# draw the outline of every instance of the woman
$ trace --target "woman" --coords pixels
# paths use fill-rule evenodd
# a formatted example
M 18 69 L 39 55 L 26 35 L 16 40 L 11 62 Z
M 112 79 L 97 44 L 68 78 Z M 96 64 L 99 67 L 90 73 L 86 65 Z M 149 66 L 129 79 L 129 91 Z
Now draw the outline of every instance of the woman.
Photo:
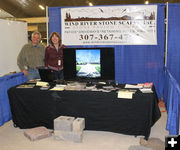
M 50 45 L 46 47 L 45 54 L 45 68 L 51 69 L 55 74 L 56 75 L 56 79 L 59 80 L 63 79 L 63 48 L 65 48 L 65 46 L 61 44 L 61 39 L 60 35 L 56 32 L 52 32 L 49 40 Z

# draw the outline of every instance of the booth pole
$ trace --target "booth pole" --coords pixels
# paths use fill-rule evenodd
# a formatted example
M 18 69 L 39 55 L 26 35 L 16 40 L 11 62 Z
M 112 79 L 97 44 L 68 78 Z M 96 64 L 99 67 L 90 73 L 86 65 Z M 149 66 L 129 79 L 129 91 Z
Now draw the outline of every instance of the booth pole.
M 166 17 L 165 21 L 166 27 L 166 33 L 165 46 L 165 71 L 166 73 L 167 61 L 167 51 L 168 47 L 167 49 L 168 45 L 168 2 L 166 2 Z
M 48 6 L 46 6 L 46 29 L 47 41 L 47 45 L 49 45 L 49 41 L 48 43 L 49 39 L 49 33 L 48 35 L 49 30 L 48 29 L 49 27 L 48 22 L 49 24 L 49 19 L 48 10 Z

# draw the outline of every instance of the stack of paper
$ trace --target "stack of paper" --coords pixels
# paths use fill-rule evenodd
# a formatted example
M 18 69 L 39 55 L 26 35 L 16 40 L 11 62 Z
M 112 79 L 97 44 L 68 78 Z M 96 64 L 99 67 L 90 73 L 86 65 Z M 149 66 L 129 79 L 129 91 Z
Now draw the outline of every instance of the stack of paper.
M 144 87 L 147 88 L 151 88 L 153 85 L 153 83 L 144 83 Z
M 57 84 L 56 86 L 49 90 L 58 91 L 63 91 L 65 89 L 66 85 Z
M 34 84 L 22 84 L 16 87 L 17 88 L 32 88 L 36 85 Z
M 30 79 L 32 80 L 28 80 L 27 83 L 35 83 L 41 80 L 39 79 Z
M 50 84 L 48 82 L 38 81 L 36 82 L 36 86 L 44 86 L 42 87 L 47 86 Z
M 150 88 L 143 88 L 139 90 L 143 93 L 153 93 L 152 89 Z
M 91 90 L 96 89 L 96 86 L 94 85 L 92 86 L 86 86 L 85 89 L 87 90 Z
M 137 91 L 135 90 L 128 90 L 122 89 L 118 91 L 118 98 L 131 99 L 133 98 L 133 94 Z
M 143 88 L 143 85 L 138 85 L 140 84 L 137 85 L 127 84 L 126 83 L 125 88 L 132 88 L 130 89 L 134 88 L 132 89 L 138 89 Z
M 64 89 L 64 87 L 58 87 L 56 86 L 53 88 L 49 90 L 58 91 L 63 91 Z

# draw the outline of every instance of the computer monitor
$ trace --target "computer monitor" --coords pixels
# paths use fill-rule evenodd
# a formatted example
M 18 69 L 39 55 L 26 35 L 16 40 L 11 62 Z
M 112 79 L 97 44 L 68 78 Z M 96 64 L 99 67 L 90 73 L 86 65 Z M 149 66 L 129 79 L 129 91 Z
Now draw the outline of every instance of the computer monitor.
M 63 55 L 64 75 L 64 79 L 67 80 L 89 80 L 87 81 L 94 80 L 114 80 L 115 76 L 114 58 L 114 48 L 110 47 L 103 47 L 99 48 L 97 47 L 95 48 L 64 48 L 63 51 Z

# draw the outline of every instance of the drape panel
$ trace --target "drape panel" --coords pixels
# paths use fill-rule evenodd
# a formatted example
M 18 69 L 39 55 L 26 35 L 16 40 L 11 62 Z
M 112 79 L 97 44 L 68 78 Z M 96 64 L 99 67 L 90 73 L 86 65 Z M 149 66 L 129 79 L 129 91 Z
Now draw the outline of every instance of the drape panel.
M 179 122 L 180 102 L 180 47 L 179 43 L 180 35 L 180 4 L 169 4 L 168 7 L 168 37 L 167 42 L 168 40 L 167 57 L 167 62 L 165 79 L 164 88 L 164 101 L 166 105 L 168 115 L 167 124 L 167 130 L 169 130 L 169 134 L 174 135 L 178 135 L 179 133 Z
M 180 4 L 169 4 L 168 10 L 168 43 L 167 60 L 167 68 L 174 78 L 177 80 L 178 84 L 180 84 L 180 43 L 179 45 L 180 37 Z
M 167 69 L 166 72 L 165 84 L 164 91 L 164 101 L 166 105 L 168 116 L 167 121 L 167 125 L 166 127 L 168 131 L 169 129 L 169 134 L 172 135 L 178 135 L 179 133 L 179 123 L 180 101 L 180 87 L 176 80 L 175 79 Z
M 9 88 L 25 82 L 26 82 L 26 78 L 24 76 L 22 72 L 20 73 L 15 74 L 4 76 L 5 77 L 0 77 L 0 126 L 3 125 L 3 124 L 11 119 L 11 112 L 10 108 L 8 95 L 7 92 Z
M 164 21 L 165 15 L 165 5 L 161 4 L 158 4 L 157 31 L 157 35 L 158 45 L 104 45 L 99 47 L 113 47 L 115 48 L 115 80 L 120 83 L 130 83 L 132 84 L 148 82 L 154 82 L 158 96 L 159 97 L 161 97 L 163 89 L 163 84 L 164 75 L 163 71 L 164 63 L 164 51 L 165 29 Z M 61 7 L 53 7 L 49 8 L 49 34 L 51 34 L 51 32 L 55 31 L 61 34 L 61 15 L 60 13 Z M 95 46 L 83 46 L 84 47 L 97 47 L 99 46 L 93 45 Z M 77 47 L 81 47 L 81 46 L 77 46 Z

